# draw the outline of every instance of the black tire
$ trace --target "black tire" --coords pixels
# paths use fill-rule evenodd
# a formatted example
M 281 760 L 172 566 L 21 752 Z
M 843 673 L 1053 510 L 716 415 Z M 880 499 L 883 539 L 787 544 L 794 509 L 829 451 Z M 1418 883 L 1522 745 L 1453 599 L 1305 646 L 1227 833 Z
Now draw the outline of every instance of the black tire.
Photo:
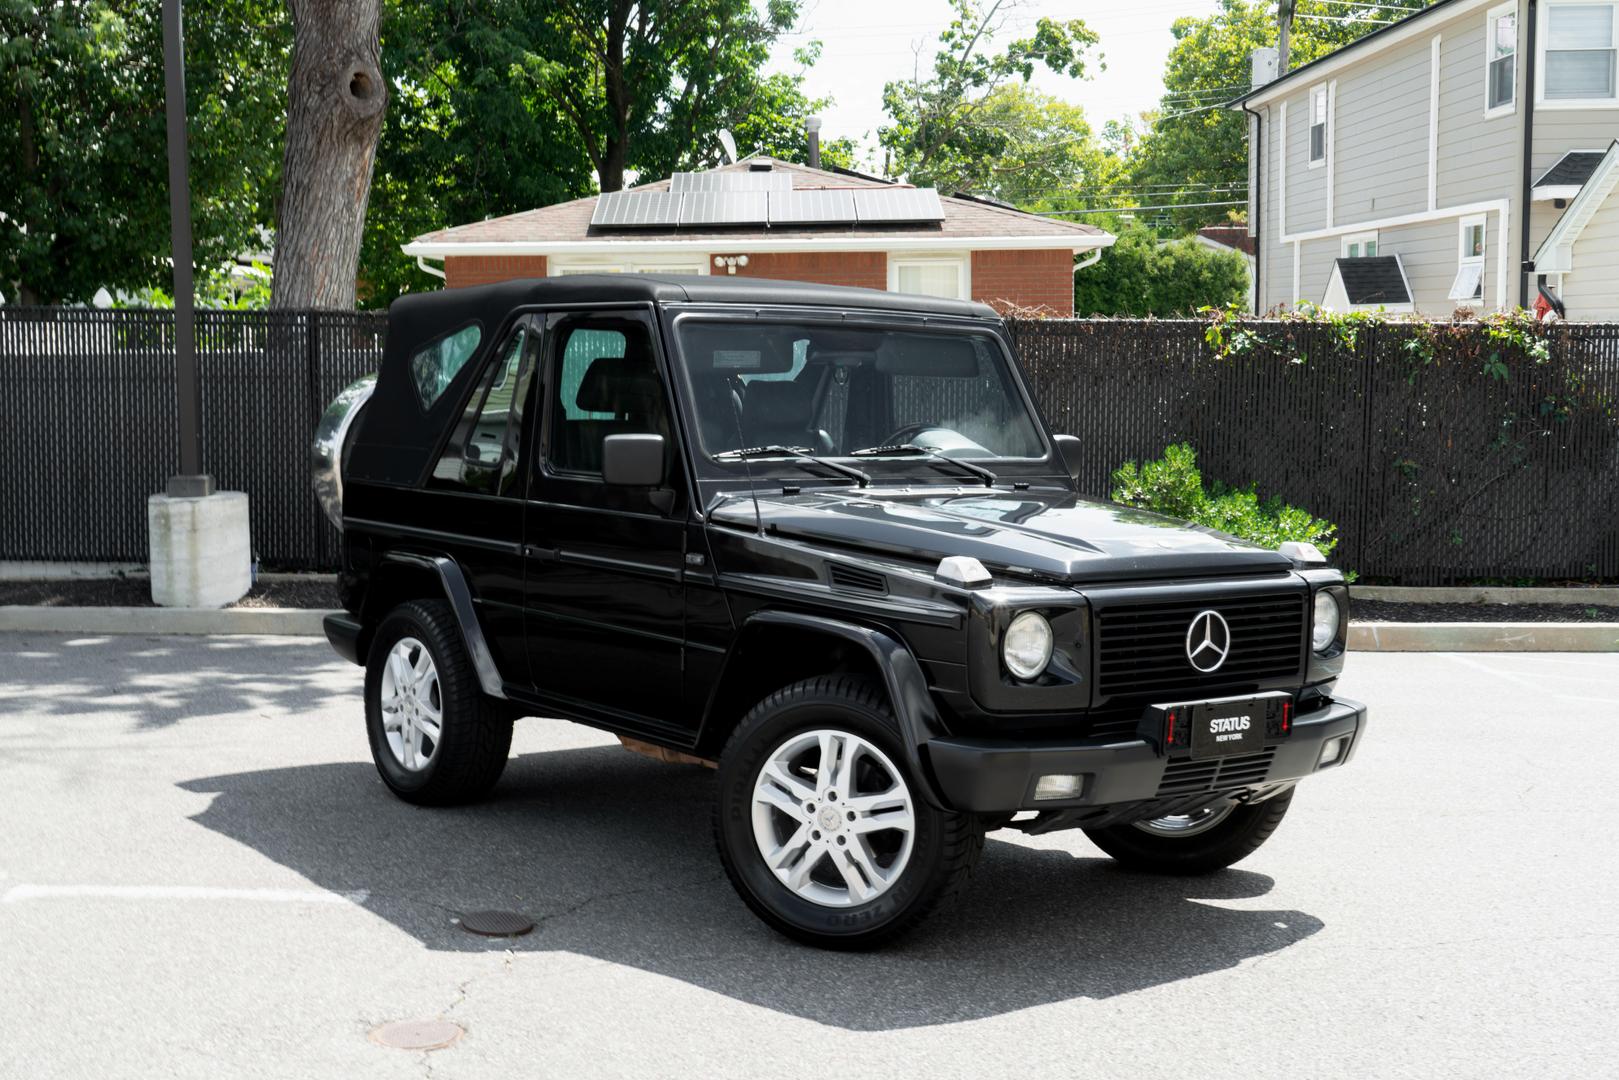
M 1246 857 L 1261 846 L 1277 828 L 1289 808 L 1295 789 L 1290 789 L 1261 803 L 1235 806 L 1226 818 L 1205 831 L 1182 837 L 1147 832 L 1132 823 L 1084 830 L 1091 841 L 1122 865 L 1133 870 L 1170 875 L 1201 875 L 1224 869 Z
M 473 802 L 485 796 L 498 782 L 509 755 L 513 723 L 501 704 L 483 694 L 449 605 L 441 601 L 412 601 L 395 608 L 380 623 L 369 650 L 365 684 L 366 725 L 374 763 L 385 784 L 400 798 L 413 804 L 443 806 Z M 430 655 L 438 675 L 438 702 L 441 712 L 440 737 L 423 769 L 408 770 L 390 747 L 385 733 L 381 697 L 384 665 L 395 644 L 408 637 L 421 642 Z
M 761 920 L 783 934 L 813 946 L 842 950 L 865 949 L 885 944 L 908 932 L 964 887 L 983 847 L 983 828 L 975 816 L 935 810 L 924 801 L 920 780 L 907 766 L 898 725 L 883 694 L 863 678 L 838 675 L 814 677 L 778 690 L 756 705 L 743 719 L 730 738 L 720 759 L 714 827 L 716 844 L 727 875 L 741 898 Z M 866 903 L 838 907 L 825 906 L 796 894 L 769 869 L 755 839 L 752 820 L 754 782 L 767 757 L 795 735 L 821 728 L 845 731 L 871 743 L 892 763 L 908 790 L 915 823 L 909 861 L 887 890 Z

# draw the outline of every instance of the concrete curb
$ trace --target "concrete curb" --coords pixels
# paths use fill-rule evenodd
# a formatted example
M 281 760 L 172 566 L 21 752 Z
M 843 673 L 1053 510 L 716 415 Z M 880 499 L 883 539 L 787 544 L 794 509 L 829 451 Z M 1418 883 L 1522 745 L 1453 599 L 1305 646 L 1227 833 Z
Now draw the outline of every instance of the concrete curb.
M 1352 598 L 1371 601 L 1421 603 L 1538 604 L 1567 604 L 1603 606 L 1619 606 L 1619 587 L 1411 587 L 1352 585 L 1351 592 Z
M 1351 622 L 1347 645 L 1351 651 L 1408 652 L 1430 651 L 1459 652 L 1619 652 L 1619 623 L 1499 623 L 1477 622 L 1435 623 Z
M 208 609 L 141 607 L 88 607 L 0 605 L 0 631 L 15 631 L 90 634 L 323 636 L 322 620 L 327 611 L 316 609 L 278 608 L 242 608 Z

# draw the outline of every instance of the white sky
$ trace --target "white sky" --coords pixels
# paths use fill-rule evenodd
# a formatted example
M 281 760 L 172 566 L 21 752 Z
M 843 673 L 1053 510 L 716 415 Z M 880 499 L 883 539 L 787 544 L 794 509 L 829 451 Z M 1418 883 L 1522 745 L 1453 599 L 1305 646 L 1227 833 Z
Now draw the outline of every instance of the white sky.
M 884 82 L 909 76 L 920 60 L 925 75 L 930 69 L 938 35 L 952 16 L 948 0 L 805 0 L 798 28 L 778 43 L 773 66 L 779 70 L 796 70 L 791 54 L 802 42 L 819 38 L 824 47 L 820 61 L 807 73 L 806 90 L 810 97 L 832 96 L 836 103 L 824 112 L 823 140 L 849 135 L 867 146 L 874 146 L 876 128 L 885 121 L 881 99 Z M 1031 83 L 1042 92 L 1081 105 L 1096 131 L 1107 119 L 1131 116 L 1157 105 L 1162 89 L 1163 65 L 1173 41 L 1169 25 L 1183 15 L 1207 16 L 1219 7 L 1215 0 L 1020 0 L 994 43 L 1000 47 L 1031 30 L 1037 17 L 1082 18 L 1098 35 L 1107 70 L 1077 81 L 1042 70 Z

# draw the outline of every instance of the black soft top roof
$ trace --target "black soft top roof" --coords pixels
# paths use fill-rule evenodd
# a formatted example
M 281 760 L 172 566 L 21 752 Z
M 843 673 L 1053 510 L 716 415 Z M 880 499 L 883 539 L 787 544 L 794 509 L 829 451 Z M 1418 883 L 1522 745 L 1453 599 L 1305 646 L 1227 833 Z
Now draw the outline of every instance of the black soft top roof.
M 488 319 L 493 310 L 503 314 L 519 305 L 633 302 L 676 303 L 712 303 L 781 306 L 825 306 L 867 311 L 894 311 L 918 314 L 998 319 L 998 314 L 986 304 L 851 287 L 722 275 L 666 275 L 637 273 L 571 275 L 553 278 L 512 280 L 496 284 L 408 295 L 395 301 L 391 309 L 390 326 L 403 315 L 411 324 L 423 317 L 448 324 L 474 318 Z
M 607 303 L 707 303 L 773 307 L 812 306 L 849 310 L 996 319 L 997 313 L 985 304 L 854 288 L 729 276 L 618 274 L 599 274 L 523 280 L 404 296 L 392 303 L 378 382 L 354 435 L 347 467 L 349 476 L 384 483 L 417 485 L 433 463 L 432 455 L 441 435 L 461 410 L 472 383 L 491 351 L 499 347 L 496 335 L 514 309 L 534 305 L 591 305 Z M 449 333 L 474 324 L 482 330 L 478 345 L 444 393 L 430 406 L 423 407 L 410 376 L 410 358 L 417 350 Z

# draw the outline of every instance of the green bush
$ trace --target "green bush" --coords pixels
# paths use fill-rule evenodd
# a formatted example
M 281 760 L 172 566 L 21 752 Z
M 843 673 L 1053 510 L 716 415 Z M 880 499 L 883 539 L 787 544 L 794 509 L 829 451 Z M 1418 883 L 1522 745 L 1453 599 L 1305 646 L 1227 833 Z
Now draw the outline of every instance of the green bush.
M 1075 274 L 1075 315 L 1117 317 L 1194 317 L 1202 308 L 1241 304 L 1247 289 L 1247 266 L 1241 253 L 1209 250 L 1190 237 L 1165 243 L 1144 227 L 1133 227 L 1122 231 L 1113 245 L 1107 249 L 1098 264 Z
M 1168 446 L 1161 460 L 1126 463 L 1112 474 L 1112 499 L 1119 503 L 1181 518 L 1271 548 L 1289 540 L 1313 543 L 1324 554 L 1330 554 L 1337 545 L 1337 527 L 1275 497 L 1261 501 L 1254 485 L 1235 489 L 1217 481 L 1206 490 L 1191 445 L 1185 443 Z

